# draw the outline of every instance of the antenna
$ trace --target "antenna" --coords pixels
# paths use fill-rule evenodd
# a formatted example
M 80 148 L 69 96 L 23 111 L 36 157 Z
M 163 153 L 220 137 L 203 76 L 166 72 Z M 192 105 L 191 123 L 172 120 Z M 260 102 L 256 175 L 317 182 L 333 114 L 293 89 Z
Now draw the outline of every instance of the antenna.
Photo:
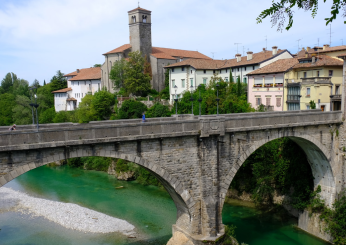
M 211 52 L 213 57 L 214 60 L 214 53 L 217 53 L 215 52 Z
M 331 40 L 333 32 L 332 32 L 331 28 L 331 24 L 329 24 L 329 32 L 330 40 L 329 44 L 331 47 L 331 43 L 332 41 Z
M 138 0 L 138 9 L 140 6 L 140 2 Z
M 299 42 L 302 40 L 300 39 L 297 40 L 298 44 L 298 51 L 299 53 L 300 45 L 299 47 Z
M 239 53 L 238 50 L 238 45 L 242 43 L 234 43 L 234 45 L 237 45 L 237 55 Z
M 243 56 L 245 56 L 245 47 L 243 45 Z
M 267 49 L 267 35 L 265 36 L 266 40 L 265 38 L 266 44 L 266 51 Z

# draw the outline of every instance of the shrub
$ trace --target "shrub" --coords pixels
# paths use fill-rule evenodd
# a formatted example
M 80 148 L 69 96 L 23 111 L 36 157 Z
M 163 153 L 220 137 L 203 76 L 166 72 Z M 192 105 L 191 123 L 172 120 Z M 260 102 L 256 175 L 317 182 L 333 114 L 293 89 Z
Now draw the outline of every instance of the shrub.
M 121 107 L 118 111 L 118 115 L 117 118 L 120 119 L 131 119 L 140 118 L 142 117 L 142 113 L 146 111 L 147 110 L 147 106 L 140 102 L 133 100 L 128 100 L 124 101 Z

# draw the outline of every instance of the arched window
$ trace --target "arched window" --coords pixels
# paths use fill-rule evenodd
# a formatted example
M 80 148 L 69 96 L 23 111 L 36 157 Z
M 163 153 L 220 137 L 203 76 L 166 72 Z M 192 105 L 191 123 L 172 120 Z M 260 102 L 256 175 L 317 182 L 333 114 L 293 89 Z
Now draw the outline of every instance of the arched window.
M 147 23 L 147 16 L 143 15 L 142 17 L 143 21 L 143 23 Z
M 136 23 L 136 16 L 132 16 L 132 23 Z

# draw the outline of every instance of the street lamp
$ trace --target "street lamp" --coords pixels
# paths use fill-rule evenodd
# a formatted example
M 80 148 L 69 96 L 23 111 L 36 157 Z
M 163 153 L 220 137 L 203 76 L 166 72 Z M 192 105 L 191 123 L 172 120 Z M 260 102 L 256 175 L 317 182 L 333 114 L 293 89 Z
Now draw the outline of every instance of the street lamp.
M 194 114 L 193 109 L 193 103 L 194 99 L 192 94 L 193 86 L 193 85 L 190 86 L 191 92 L 191 98 L 190 99 L 192 107 L 192 114 Z
M 217 92 L 217 99 L 216 97 L 217 105 L 217 117 L 219 114 L 219 100 L 220 100 L 218 96 L 219 83 L 216 84 Z
M 29 104 L 32 108 L 32 118 L 33 124 L 32 122 L 33 126 L 35 124 L 34 117 L 34 113 L 33 108 L 35 104 L 32 102 L 32 93 L 34 92 L 30 93 L 30 95 L 31 103 Z M 28 89 L 31 90 L 31 91 L 37 88 L 35 86 Z
M 177 104 L 178 100 L 177 95 L 177 88 L 179 88 L 175 85 L 174 87 L 175 91 L 175 97 L 177 98 L 174 99 L 176 104 L 176 116 L 177 114 Z
M 202 103 L 201 94 L 200 95 L 201 91 L 200 93 L 202 85 L 201 83 L 199 86 L 198 84 L 199 92 L 199 100 L 198 98 L 199 104 L 199 116 L 201 116 L 201 101 Z
M 36 92 L 34 96 L 35 98 L 35 102 L 34 107 L 36 108 L 36 116 L 37 128 L 37 132 L 39 130 L 39 126 L 38 115 L 38 110 L 37 109 L 39 106 L 37 103 L 37 99 Z

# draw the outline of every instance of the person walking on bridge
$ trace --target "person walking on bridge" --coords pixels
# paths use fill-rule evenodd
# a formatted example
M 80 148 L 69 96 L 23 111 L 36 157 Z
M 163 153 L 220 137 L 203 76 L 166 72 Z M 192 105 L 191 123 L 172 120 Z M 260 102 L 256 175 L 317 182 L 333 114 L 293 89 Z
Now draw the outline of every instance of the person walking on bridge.
M 142 117 L 142 122 L 143 122 L 147 121 L 145 119 L 145 112 L 143 112 Z
M 14 125 L 12 126 L 7 130 L 11 131 L 16 130 L 16 124 L 12 124 Z

